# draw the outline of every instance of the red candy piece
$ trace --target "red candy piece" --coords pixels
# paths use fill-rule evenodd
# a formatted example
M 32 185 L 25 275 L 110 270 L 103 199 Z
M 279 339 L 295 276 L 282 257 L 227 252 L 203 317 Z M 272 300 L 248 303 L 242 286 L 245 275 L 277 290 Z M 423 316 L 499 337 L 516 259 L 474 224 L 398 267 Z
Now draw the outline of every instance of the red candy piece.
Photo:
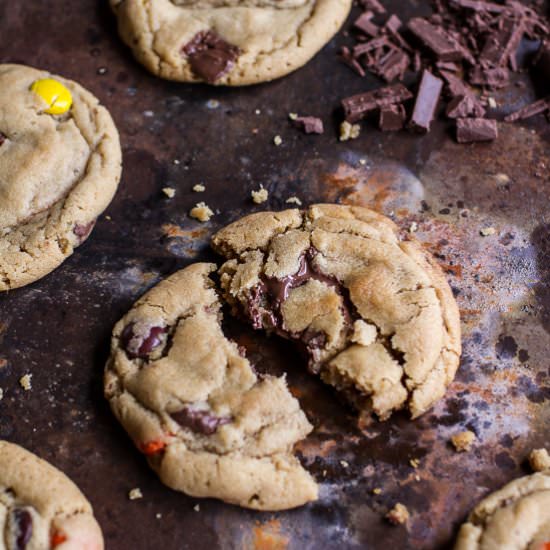
M 166 446 L 166 442 L 159 440 L 154 440 L 145 443 L 141 443 L 139 446 L 140 451 L 146 455 L 149 456 L 156 454 L 162 451 Z
M 67 537 L 64 533 L 57 531 L 52 534 L 51 539 L 51 548 L 54 548 L 67 541 Z

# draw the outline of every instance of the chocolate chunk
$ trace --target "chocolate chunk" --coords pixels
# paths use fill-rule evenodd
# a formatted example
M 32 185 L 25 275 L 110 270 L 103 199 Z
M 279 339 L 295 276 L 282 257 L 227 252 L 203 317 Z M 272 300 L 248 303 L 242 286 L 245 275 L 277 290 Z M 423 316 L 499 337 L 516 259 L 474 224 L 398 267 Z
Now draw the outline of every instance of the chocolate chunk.
M 405 52 L 399 49 L 393 49 L 378 61 L 376 69 L 377 74 L 389 83 L 396 79 L 402 80 L 405 73 L 410 63 L 410 58 Z
M 401 48 L 411 53 L 413 50 L 399 32 L 403 25 L 402 20 L 393 13 L 388 19 L 384 25 L 384 30 L 388 32 L 389 34 Z
M 550 97 L 538 100 L 512 113 L 505 117 L 504 121 L 511 122 L 519 120 L 523 120 L 544 112 L 550 110 Z
M 423 132 L 428 132 L 435 115 L 435 113 L 443 85 L 443 81 L 433 75 L 428 71 L 424 69 L 410 124 L 411 128 Z
M 355 95 L 342 100 L 346 120 L 351 123 L 359 121 L 369 113 L 385 106 L 403 102 L 413 97 L 409 90 L 401 84 L 396 84 L 361 94 Z
M 460 96 L 465 96 L 473 94 L 470 89 L 464 82 L 464 81 L 455 75 L 447 71 L 439 71 L 446 82 L 449 94 L 453 97 Z
M 232 419 L 228 417 L 219 417 L 206 410 L 193 409 L 189 407 L 185 407 L 180 411 L 171 414 L 170 416 L 179 424 L 183 427 L 187 428 L 196 433 L 200 433 L 204 435 L 213 435 L 217 430 L 219 426 L 230 423 Z
M 182 48 L 182 53 L 188 57 L 193 72 L 207 82 L 213 84 L 230 71 L 233 67 L 235 61 L 241 53 L 239 48 L 230 44 L 221 38 L 218 34 L 213 31 L 199 31 L 191 41 Z
M 324 128 L 322 120 L 316 117 L 307 116 L 305 117 L 297 117 L 292 121 L 295 126 L 303 130 L 307 134 L 324 134 Z
M 444 61 L 459 61 L 464 57 L 464 53 L 461 47 L 444 29 L 433 25 L 425 19 L 421 18 L 414 18 L 409 21 L 408 26 L 409 30 L 428 48 L 436 55 L 439 60 Z
M 459 71 L 459 66 L 455 63 L 453 62 L 437 61 L 435 65 L 436 65 L 437 69 L 442 70 L 450 71 L 455 73 Z
M 458 7 L 467 8 L 476 11 L 499 13 L 503 12 L 507 9 L 506 6 L 501 5 L 489 2 L 477 0 L 451 0 L 451 4 L 452 4 Z
M 153 350 L 162 344 L 165 340 L 165 335 L 168 331 L 168 327 L 152 326 L 153 327 L 146 326 L 142 323 L 131 323 L 124 328 L 121 334 L 120 339 L 121 346 L 126 352 L 130 359 L 140 358 L 147 359 Z
M 82 243 L 86 240 L 92 231 L 96 223 L 96 220 L 83 225 L 79 224 L 76 224 L 73 229 L 73 233 L 79 238 L 79 242 Z
M 469 79 L 472 84 L 490 87 L 488 88 L 497 89 L 507 87 L 510 83 L 510 74 L 508 69 L 504 67 L 492 68 L 485 68 L 478 66 L 472 69 L 469 74 Z
M 374 37 L 378 35 L 380 31 L 380 27 L 379 27 L 371 21 L 373 14 L 372 12 L 365 12 L 359 16 L 354 23 L 354 28 L 360 31 L 369 36 Z
M 363 55 L 371 51 L 381 48 L 391 47 L 391 44 L 386 36 L 382 36 L 377 38 L 370 40 L 368 42 L 358 45 L 353 48 L 353 57 L 358 58 Z
M 363 78 L 366 74 L 363 68 L 359 63 L 355 57 L 350 51 L 348 47 L 342 47 L 340 51 L 340 59 L 343 61 L 358 74 Z
M 380 111 L 379 124 L 379 128 L 383 131 L 397 131 L 403 128 L 406 118 L 406 113 L 404 107 L 401 105 L 391 105 L 382 108 Z
M 486 141 L 490 141 L 495 140 L 498 136 L 498 130 L 497 121 L 481 118 L 465 118 L 457 120 L 457 141 L 460 143 L 466 143 Z
M 481 118 L 485 116 L 485 110 L 479 100 L 471 94 L 463 96 L 457 96 L 452 99 L 447 106 L 446 111 L 446 115 L 450 118 L 466 118 L 468 117 Z
M 360 2 L 364 9 L 367 10 L 380 14 L 385 14 L 386 10 L 383 5 L 378 1 L 380 0 L 360 0 Z
M 480 61 L 483 66 L 494 67 L 501 67 L 506 65 L 511 57 L 516 55 L 516 52 L 524 32 L 523 23 L 511 18 L 505 17 L 499 21 L 500 27 L 498 31 L 489 34 L 480 56 Z
M 24 550 L 32 537 L 33 531 L 33 521 L 31 513 L 27 509 L 17 508 L 12 513 L 12 520 L 15 524 L 13 529 L 15 541 L 15 550 Z

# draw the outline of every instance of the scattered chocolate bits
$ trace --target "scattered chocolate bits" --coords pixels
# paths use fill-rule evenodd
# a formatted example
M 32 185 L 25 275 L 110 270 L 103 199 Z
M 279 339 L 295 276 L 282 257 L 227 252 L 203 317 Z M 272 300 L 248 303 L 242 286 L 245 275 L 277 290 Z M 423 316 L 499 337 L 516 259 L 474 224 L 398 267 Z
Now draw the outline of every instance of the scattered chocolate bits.
M 219 417 L 206 410 L 193 409 L 189 407 L 185 407 L 180 411 L 171 414 L 171 417 L 180 425 L 191 430 L 196 433 L 200 433 L 204 435 L 211 435 L 215 433 L 219 426 L 227 424 L 231 422 L 231 418 L 227 417 Z
M 431 124 L 435 116 L 437 106 L 443 85 L 443 81 L 433 75 L 428 71 L 424 69 L 419 90 L 416 98 L 413 112 L 410 124 L 414 130 L 422 132 L 429 132 Z
M 538 114 L 550 111 L 550 97 L 534 102 L 505 117 L 505 121 L 510 122 L 526 119 Z
M 307 134 L 324 134 L 324 128 L 322 120 L 316 117 L 308 116 L 303 117 L 297 116 L 292 118 L 291 118 L 293 125 L 298 128 L 303 130 Z
M 497 121 L 483 118 L 462 118 L 457 120 L 457 141 L 460 143 L 467 143 L 487 141 L 492 141 L 498 137 L 498 132 Z
M 434 53 L 438 60 L 443 61 L 460 61 L 463 57 L 463 51 L 461 47 L 441 26 L 437 26 L 432 24 L 424 18 L 414 18 L 409 21 L 407 28 L 428 48 Z
M 221 38 L 218 34 L 210 30 L 208 31 L 201 31 L 187 44 L 182 48 L 182 52 L 188 59 L 192 69 L 195 74 L 207 82 L 213 84 L 228 73 L 233 67 L 235 61 L 240 54 L 240 49 L 230 44 Z

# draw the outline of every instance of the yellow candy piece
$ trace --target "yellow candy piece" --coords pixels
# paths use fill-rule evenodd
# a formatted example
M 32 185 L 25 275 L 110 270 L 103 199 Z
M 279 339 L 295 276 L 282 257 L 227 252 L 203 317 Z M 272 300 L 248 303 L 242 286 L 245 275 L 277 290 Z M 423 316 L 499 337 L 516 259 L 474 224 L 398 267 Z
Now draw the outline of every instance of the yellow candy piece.
M 69 90 L 61 83 L 50 78 L 34 81 L 30 89 L 43 99 L 49 106 L 44 112 L 48 114 L 57 115 L 63 114 L 69 111 L 72 105 L 72 96 Z

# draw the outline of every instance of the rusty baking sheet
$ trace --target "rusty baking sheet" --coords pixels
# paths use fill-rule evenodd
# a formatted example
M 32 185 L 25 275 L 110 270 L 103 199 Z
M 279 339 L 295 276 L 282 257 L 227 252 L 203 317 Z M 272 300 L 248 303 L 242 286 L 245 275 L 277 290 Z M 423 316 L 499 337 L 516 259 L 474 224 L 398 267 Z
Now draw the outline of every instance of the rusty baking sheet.
M 430 135 L 384 134 L 366 124 L 358 141 L 337 143 L 337 116 L 330 118 L 341 97 L 375 87 L 375 78 L 360 79 L 334 57 L 345 38 L 340 34 L 308 66 L 280 81 L 244 89 L 220 89 L 163 82 L 144 72 L 118 40 L 114 21 L 105 1 L 28 1 L 0 3 L 0 60 L 40 66 L 75 79 L 96 93 L 111 111 L 120 129 L 124 151 L 124 177 L 116 198 L 87 243 L 54 273 L 31 286 L 0 295 L 0 384 L 6 395 L 0 403 L 0 437 L 22 444 L 67 472 L 91 499 L 110 549 L 223 549 L 447 548 L 471 506 L 489 491 L 526 472 L 525 457 L 532 448 L 549 444 L 550 406 L 550 125 L 542 118 L 503 127 L 497 142 L 461 147 L 451 139 L 446 124 L 439 121 Z M 260 208 L 250 201 L 250 191 L 263 184 L 270 192 L 267 208 L 284 209 L 287 197 L 298 196 L 306 205 L 318 200 L 367 205 L 392 216 L 406 228 L 417 223 L 417 235 L 442 263 L 462 309 L 464 353 L 458 375 L 443 401 L 415 423 L 400 415 L 387 422 L 358 425 L 356 415 L 338 400 L 332 391 L 307 374 L 290 343 L 254 333 L 244 325 L 228 322 L 231 334 L 250 351 L 256 365 L 273 373 L 288 373 L 290 384 L 316 429 L 298 451 L 321 485 L 319 502 L 284 514 L 254 513 L 211 500 L 199 501 L 169 490 L 160 483 L 115 420 L 102 396 L 102 373 L 113 325 L 142 293 L 162 277 L 194 261 L 215 258 L 208 248 L 209 235 L 223 224 Z M 328 131 L 322 136 L 307 136 L 288 125 L 288 112 L 322 116 Z M 451 434 L 467 427 L 479 437 L 471 454 L 456 454 L 447 443 Z M 412 515 L 408 528 L 389 526 L 382 517 L 397 500 L 407 505 Z M 201 199 L 218 212 L 208 225 L 191 220 L 186 212 Z M 403 18 L 428 12 L 427 2 L 394 2 L 385 3 Z M 535 96 L 526 74 L 527 88 L 514 88 L 506 100 L 516 105 Z M 25 392 L 17 382 L 23 374 L 32 373 L 32 391 Z M 128 490 L 139 486 L 145 498 L 129 502 Z M 194 184 L 205 183 L 206 192 L 198 195 L 191 190 Z M 163 196 L 162 187 L 176 188 L 174 199 Z M 483 238 L 478 232 L 492 226 L 497 233 Z M 280 148 L 272 145 L 275 134 L 283 138 Z

